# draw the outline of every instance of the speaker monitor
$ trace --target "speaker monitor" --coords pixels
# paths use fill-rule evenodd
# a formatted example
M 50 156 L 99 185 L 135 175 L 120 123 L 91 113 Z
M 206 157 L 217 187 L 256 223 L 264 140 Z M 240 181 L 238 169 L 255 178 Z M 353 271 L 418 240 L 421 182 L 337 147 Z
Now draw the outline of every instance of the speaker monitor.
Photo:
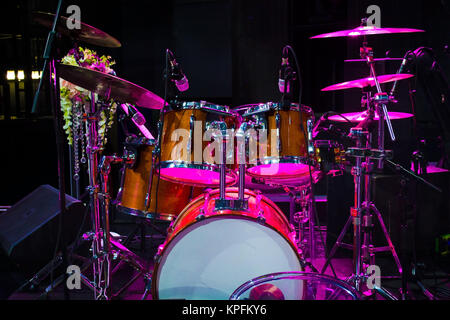
M 60 206 L 58 190 L 48 185 L 42 185 L 29 194 L 4 213 L 0 215 L 0 244 L 4 255 L 24 272 L 34 272 L 40 269 L 47 263 L 52 260 L 57 240 L 59 226 Z M 74 198 L 66 195 L 66 203 L 67 213 L 64 218 L 61 232 L 68 244 L 74 241 L 80 229 L 84 213 L 84 207 L 83 203 Z

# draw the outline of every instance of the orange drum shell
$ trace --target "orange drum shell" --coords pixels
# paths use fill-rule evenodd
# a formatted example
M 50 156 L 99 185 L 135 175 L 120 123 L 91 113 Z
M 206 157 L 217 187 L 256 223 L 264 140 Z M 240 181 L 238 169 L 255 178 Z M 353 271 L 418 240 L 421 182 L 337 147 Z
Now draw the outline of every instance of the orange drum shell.
M 144 145 L 140 147 L 137 160 L 134 168 L 125 168 L 124 181 L 122 189 L 121 202 L 120 206 L 145 212 L 155 212 L 156 206 L 156 193 L 158 181 L 158 176 L 155 172 L 152 179 L 151 198 L 149 208 L 145 208 L 145 198 L 148 190 L 148 185 L 152 163 L 152 157 L 153 145 Z M 191 197 L 191 187 L 184 185 L 174 183 L 160 179 L 158 197 L 158 213 L 176 216 L 186 205 Z M 192 197 L 195 197 L 202 193 L 202 188 L 195 188 L 192 192 Z
M 279 156 L 290 156 L 307 157 L 308 155 L 307 140 L 305 136 L 305 132 L 307 135 L 307 121 L 312 118 L 311 113 L 303 110 L 301 111 L 302 119 L 300 119 L 300 112 L 297 110 L 279 110 L 270 112 L 267 116 L 268 130 L 269 135 L 267 141 L 268 146 L 266 155 L 271 156 L 272 146 L 276 151 L 277 145 L 273 146 L 270 137 L 270 132 L 277 129 L 276 116 L 278 113 L 280 117 L 280 129 L 281 151 L 279 152 Z M 303 123 L 304 133 L 302 129 L 301 123 Z
M 179 141 L 172 141 L 172 135 L 175 130 L 179 129 L 183 129 L 190 132 L 190 121 L 192 114 L 195 118 L 195 121 L 203 121 L 203 131 L 206 122 L 207 112 L 200 109 L 182 109 L 184 110 L 169 111 L 164 114 L 164 125 L 162 134 L 161 155 L 161 162 L 168 161 L 181 161 L 184 159 L 172 159 L 172 151 L 176 145 L 181 142 L 181 137 Z M 196 149 L 194 133 L 192 131 L 192 146 L 190 158 L 190 162 L 194 161 L 194 152 Z M 201 132 L 202 138 L 202 145 L 201 150 L 204 150 L 208 143 L 207 141 L 203 141 L 203 132 Z
M 202 121 L 202 129 L 201 136 L 202 144 L 201 148 L 202 156 L 202 162 L 207 163 L 203 158 L 203 153 L 205 149 L 211 142 L 209 141 L 203 141 L 203 136 L 206 129 L 206 125 L 209 112 L 201 109 L 183 109 L 181 110 L 177 110 L 166 112 L 164 116 L 164 127 L 162 135 L 161 156 L 161 162 L 170 161 L 183 161 L 183 159 L 173 159 L 171 154 L 174 147 L 184 138 L 181 138 L 177 141 L 172 141 L 172 135 L 175 130 L 179 129 L 183 129 L 190 132 L 190 122 L 191 116 L 194 116 L 195 121 Z M 238 114 L 230 116 L 214 116 L 218 122 L 220 117 L 227 124 L 227 128 L 236 130 L 240 124 L 239 116 Z M 190 160 L 189 162 L 194 162 L 194 153 L 198 146 L 196 146 L 195 133 L 191 132 L 192 140 Z M 235 166 L 231 164 L 227 166 L 231 168 Z
M 204 207 L 206 192 L 191 201 L 178 216 L 169 228 L 167 238 L 163 245 L 159 248 L 154 268 L 152 283 L 152 295 L 153 299 L 158 299 L 158 294 L 156 288 L 156 284 L 158 281 L 158 274 L 160 259 L 163 255 L 170 242 L 173 241 L 180 232 L 197 222 L 196 217 L 200 214 L 200 210 Z M 282 211 L 271 200 L 263 195 L 259 206 L 264 211 L 265 225 L 280 234 L 289 244 L 297 255 L 300 261 L 301 257 L 292 237 L 293 228 L 289 223 Z M 218 199 L 220 195 L 219 189 L 208 192 L 210 193 L 208 208 L 204 214 L 204 219 L 212 218 L 216 218 L 220 216 L 227 217 L 238 217 L 255 221 L 255 223 L 262 223 L 257 221 L 258 215 L 258 210 L 256 210 L 256 192 L 245 189 L 245 198 L 249 198 L 248 211 L 239 211 L 229 210 L 213 211 L 214 205 L 214 199 Z M 231 187 L 226 189 L 226 197 L 238 199 L 238 188 Z

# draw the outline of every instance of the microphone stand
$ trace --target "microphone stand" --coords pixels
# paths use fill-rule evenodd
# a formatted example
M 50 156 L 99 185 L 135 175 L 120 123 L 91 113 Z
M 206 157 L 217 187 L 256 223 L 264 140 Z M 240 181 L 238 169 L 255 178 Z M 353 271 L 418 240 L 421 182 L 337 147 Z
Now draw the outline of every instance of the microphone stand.
M 59 0 L 51 31 L 49 32 L 43 56 L 44 61 L 42 71 L 42 76 L 33 100 L 32 113 L 37 113 L 37 106 L 44 78 L 48 70 L 48 77 L 50 85 L 50 97 L 54 119 L 54 124 L 56 140 L 57 152 L 58 180 L 60 213 L 59 230 L 61 237 L 56 245 L 62 244 L 62 262 L 64 273 L 67 268 L 68 263 L 67 256 L 67 246 L 62 228 L 66 214 L 65 170 L 64 151 L 64 133 L 62 127 L 62 121 L 60 101 L 60 79 L 58 69 L 57 52 L 58 54 L 57 39 L 57 33 L 56 29 L 61 13 L 61 9 L 63 1 Z M 69 298 L 69 289 L 64 285 L 64 296 L 67 301 Z M 65 272 L 64 281 L 68 280 Z
M 416 262 L 411 262 L 410 257 L 408 257 L 406 245 L 408 241 L 408 217 L 407 210 L 408 206 L 406 203 L 407 196 L 406 187 L 408 181 L 412 178 L 440 193 L 442 193 L 442 189 L 439 188 L 411 171 L 388 159 L 385 159 L 386 163 L 397 173 L 399 173 L 402 177 L 400 184 L 401 189 L 399 195 L 402 206 L 401 219 L 401 248 L 400 246 L 401 263 L 403 267 L 401 293 L 402 300 L 407 300 L 409 295 L 408 284 L 408 280 L 413 280 L 418 286 L 429 300 L 435 300 L 436 298 L 423 284 L 420 278 L 417 274 L 416 267 Z M 415 237 L 412 237 L 414 243 L 415 243 Z M 416 220 L 413 216 L 413 222 Z M 413 248 L 415 248 L 414 244 Z

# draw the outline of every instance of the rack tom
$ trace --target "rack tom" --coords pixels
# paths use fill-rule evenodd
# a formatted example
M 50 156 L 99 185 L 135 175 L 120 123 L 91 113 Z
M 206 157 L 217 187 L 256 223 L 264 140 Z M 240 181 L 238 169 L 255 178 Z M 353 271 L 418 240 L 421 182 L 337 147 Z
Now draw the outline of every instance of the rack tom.
M 164 114 L 164 122 L 162 134 L 161 153 L 161 160 L 158 167 L 162 178 L 168 181 L 201 187 L 217 187 L 220 183 L 220 155 L 216 152 L 220 152 L 219 145 L 222 140 L 218 139 L 216 134 L 219 130 L 223 137 L 227 137 L 220 130 L 233 129 L 237 126 L 236 116 L 228 107 L 216 105 L 201 101 L 202 102 L 185 102 L 178 106 L 173 111 L 169 111 Z M 226 171 L 226 184 L 230 185 L 236 182 L 236 174 L 228 167 Z
M 311 108 L 303 105 L 299 109 L 298 104 L 292 104 L 287 108 L 282 108 L 279 103 L 268 102 L 261 104 L 243 106 L 235 110 L 241 114 L 244 120 L 250 124 L 249 127 L 253 128 L 258 134 L 258 138 L 256 144 L 257 154 L 249 152 L 247 173 L 254 177 L 264 179 L 295 179 L 296 177 L 308 175 L 309 171 L 310 154 L 314 153 L 314 146 L 312 142 L 312 129 L 314 121 L 314 115 Z M 265 132 L 263 139 L 260 132 Z M 250 143 L 249 148 L 253 147 Z

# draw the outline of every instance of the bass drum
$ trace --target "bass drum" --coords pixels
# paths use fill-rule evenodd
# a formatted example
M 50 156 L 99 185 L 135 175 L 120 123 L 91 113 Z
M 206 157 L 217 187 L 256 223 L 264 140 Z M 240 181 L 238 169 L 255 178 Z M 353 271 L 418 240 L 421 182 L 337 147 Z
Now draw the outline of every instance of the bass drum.
M 291 271 L 302 271 L 302 263 L 295 244 L 294 230 L 278 207 L 269 199 L 246 189 L 245 196 L 248 200 L 248 210 L 244 211 L 224 210 L 214 211 L 215 199 L 219 199 L 219 190 L 213 190 L 196 198 L 184 209 L 170 227 L 165 243 L 159 247 L 155 260 L 155 265 L 152 282 L 152 291 L 153 299 L 223 300 L 229 299 L 234 290 L 247 280 L 267 273 Z M 227 188 L 226 197 L 238 199 L 238 188 Z M 293 285 L 290 289 L 293 296 L 302 297 L 302 288 Z

